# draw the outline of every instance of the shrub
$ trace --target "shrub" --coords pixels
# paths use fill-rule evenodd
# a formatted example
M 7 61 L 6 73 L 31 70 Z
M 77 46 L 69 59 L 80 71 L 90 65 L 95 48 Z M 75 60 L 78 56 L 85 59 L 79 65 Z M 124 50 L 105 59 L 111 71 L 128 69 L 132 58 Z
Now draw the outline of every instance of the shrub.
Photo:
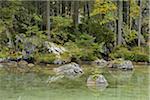
M 79 59 L 85 61 L 90 61 L 94 60 L 98 57 L 99 57 L 101 56 L 97 53 L 100 52 L 102 48 L 101 44 L 95 43 L 94 44 L 95 38 L 87 34 L 83 34 L 85 33 L 82 34 L 75 39 L 75 42 L 70 42 L 72 41 L 65 43 L 65 47 L 69 50 L 69 52 L 72 56 L 72 58 Z
M 56 58 L 54 54 L 46 54 L 36 53 L 34 56 L 35 62 L 36 60 L 39 64 L 39 62 L 46 63 L 53 63 L 53 62 L 55 59 Z
M 147 49 L 140 47 L 134 47 L 133 49 L 129 50 L 127 48 L 123 47 L 117 47 L 110 55 L 111 58 L 113 59 L 120 58 L 124 58 L 125 60 L 129 60 L 137 62 L 149 62 L 149 56 L 147 52 L 148 51 L 144 51 Z

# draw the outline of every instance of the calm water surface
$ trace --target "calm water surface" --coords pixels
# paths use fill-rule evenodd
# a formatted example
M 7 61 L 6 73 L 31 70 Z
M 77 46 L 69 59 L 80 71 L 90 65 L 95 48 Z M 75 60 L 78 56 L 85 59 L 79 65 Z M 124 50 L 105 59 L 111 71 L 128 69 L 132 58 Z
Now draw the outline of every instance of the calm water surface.
M 18 74 L 7 74 L 2 71 L 0 73 L 0 100 L 150 100 L 149 95 L 149 77 L 150 71 L 148 67 L 144 65 L 140 66 L 136 66 L 136 67 L 134 71 L 124 71 L 108 70 L 103 73 L 110 85 L 106 88 L 95 88 L 87 87 L 86 84 L 86 80 L 89 74 L 88 72 L 84 72 L 86 73 L 81 77 L 75 80 L 71 80 L 63 79 L 57 82 L 58 83 L 47 84 L 46 81 L 49 75 L 29 73 L 23 74 L 16 75 Z M 88 66 L 83 69 L 86 71 L 90 71 L 90 66 L 89 68 Z

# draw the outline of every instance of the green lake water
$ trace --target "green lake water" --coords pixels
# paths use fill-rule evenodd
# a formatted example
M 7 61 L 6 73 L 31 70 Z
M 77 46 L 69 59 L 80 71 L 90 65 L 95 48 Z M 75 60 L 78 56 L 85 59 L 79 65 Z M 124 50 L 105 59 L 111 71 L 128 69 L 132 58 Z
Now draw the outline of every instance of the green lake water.
M 63 79 L 58 81 L 58 82 L 50 84 L 47 84 L 46 81 L 48 77 L 48 75 L 42 74 L 29 73 L 23 74 L 17 74 L 7 73 L 7 74 L 2 71 L 0 73 L 0 100 L 150 100 L 149 96 L 150 94 L 149 89 L 149 77 L 150 71 L 147 65 L 136 65 L 135 69 L 132 71 L 127 71 L 107 70 L 102 70 L 103 74 L 106 78 L 108 80 L 109 86 L 106 88 L 95 88 L 87 87 L 86 84 L 86 80 L 90 74 L 89 73 L 92 68 L 88 66 L 84 66 L 84 68 L 85 74 L 80 77 L 80 78 L 73 80 Z

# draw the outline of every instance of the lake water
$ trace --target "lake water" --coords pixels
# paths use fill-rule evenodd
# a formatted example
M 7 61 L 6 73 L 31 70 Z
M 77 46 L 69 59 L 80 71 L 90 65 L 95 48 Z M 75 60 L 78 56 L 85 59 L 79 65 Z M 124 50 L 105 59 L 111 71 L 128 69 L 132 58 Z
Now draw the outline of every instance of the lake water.
M 84 68 L 85 74 L 80 77 L 80 78 L 73 80 L 63 79 L 55 83 L 49 84 L 45 83 L 48 77 L 49 76 L 44 74 L 38 73 L 40 74 L 31 73 L 19 74 L 5 73 L 4 71 L 0 71 L 0 100 L 150 100 L 149 96 L 150 94 L 149 89 L 149 77 L 150 71 L 148 67 L 149 66 L 142 65 L 136 66 L 134 70 L 133 71 L 129 71 L 107 70 L 101 70 L 108 81 L 109 85 L 107 88 L 95 88 L 87 87 L 86 84 L 86 80 L 89 75 L 89 71 L 93 69 L 91 67 L 86 65 Z

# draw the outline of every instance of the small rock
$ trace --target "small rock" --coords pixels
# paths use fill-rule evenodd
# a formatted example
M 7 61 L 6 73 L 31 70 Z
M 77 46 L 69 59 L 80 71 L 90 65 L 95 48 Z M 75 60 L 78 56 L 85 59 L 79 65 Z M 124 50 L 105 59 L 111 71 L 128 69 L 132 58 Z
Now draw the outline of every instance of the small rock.
M 60 65 L 65 63 L 63 62 L 65 61 L 59 60 L 61 59 L 56 59 L 55 61 L 54 59 L 54 64 Z
M 0 68 L 3 68 L 4 67 L 1 63 L 0 66 Z
M 115 68 L 117 68 L 127 70 L 132 70 L 134 67 L 131 61 L 127 60 L 124 60 L 121 59 L 113 61 L 112 67 Z
M 27 67 L 28 64 L 29 63 L 23 60 L 21 61 L 19 61 L 18 64 L 20 67 Z
M 17 67 L 18 66 L 17 62 L 13 61 L 10 61 L 5 64 L 5 65 L 9 67 Z
M 57 75 L 64 75 L 65 77 L 73 79 L 82 75 L 83 74 L 83 70 L 81 69 L 79 65 L 73 62 L 72 63 L 66 64 L 59 67 L 58 68 L 54 68 L 54 72 L 55 71 Z
M 103 86 L 107 87 L 108 85 L 108 83 L 104 76 L 100 74 L 100 76 L 99 74 L 95 80 L 91 74 L 87 80 L 87 86 L 95 86 L 100 87 L 98 86 Z
M 0 62 L 4 62 L 6 59 L 4 58 L 0 58 Z
M 49 83 L 56 82 L 58 80 L 62 79 L 64 76 L 62 75 L 58 75 L 60 76 L 49 76 L 47 82 L 45 83 Z
M 29 63 L 28 66 L 29 67 L 33 67 L 36 66 L 32 63 Z
M 98 59 L 94 61 L 93 60 L 93 64 L 100 68 L 102 68 L 108 65 L 108 62 L 103 59 Z

